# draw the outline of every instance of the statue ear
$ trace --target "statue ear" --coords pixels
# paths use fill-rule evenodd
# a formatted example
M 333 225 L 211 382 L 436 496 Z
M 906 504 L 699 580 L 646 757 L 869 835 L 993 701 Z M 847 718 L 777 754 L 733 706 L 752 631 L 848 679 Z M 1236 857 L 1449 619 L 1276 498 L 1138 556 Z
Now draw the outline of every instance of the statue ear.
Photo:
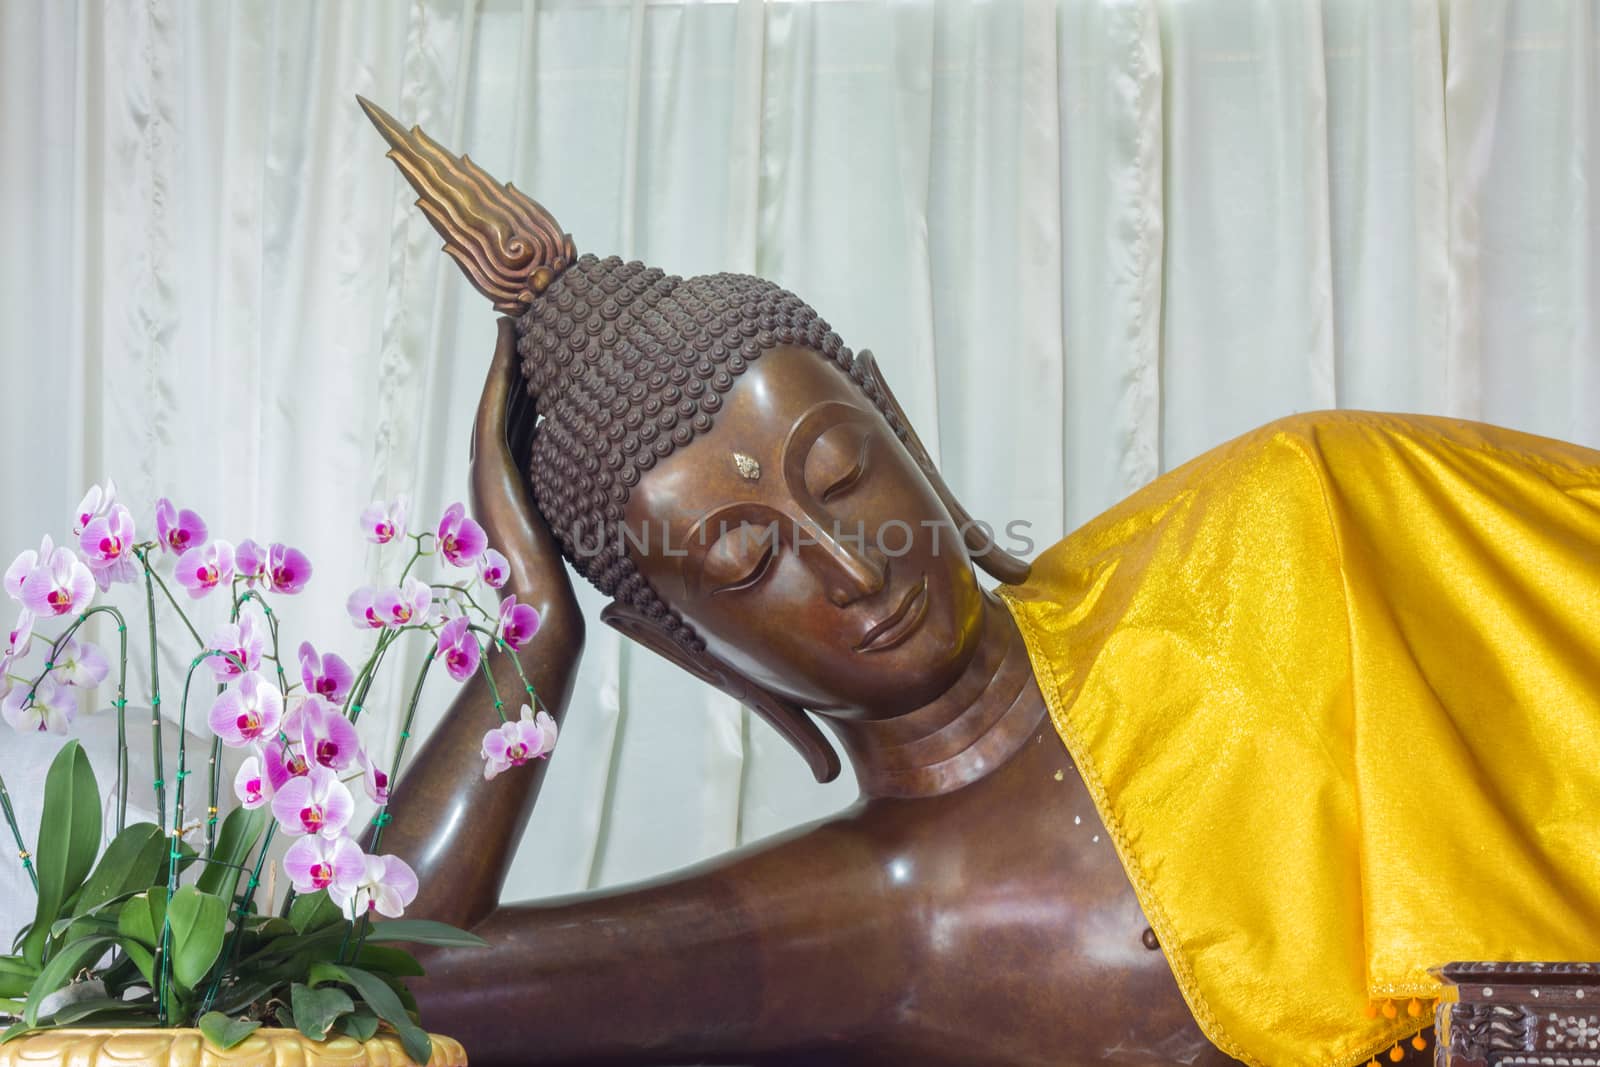
M 602 610 L 601 619 L 618 632 L 646 647 L 746 706 L 772 725 L 804 758 L 818 782 L 825 783 L 837 777 L 841 768 L 839 757 L 833 746 L 804 709 L 750 681 L 708 652 L 692 652 L 675 639 L 665 627 L 631 606 L 613 601 Z
M 993 537 L 986 535 L 952 493 L 882 375 L 874 356 L 869 350 L 863 350 L 855 355 L 855 362 L 880 394 L 887 407 L 895 413 L 906 432 L 905 445 L 930 482 L 961 532 L 974 562 L 992 577 L 1005 584 L 1019 584 L 1027 579 L 1032 568 L 1028 562 L 999 548 Z

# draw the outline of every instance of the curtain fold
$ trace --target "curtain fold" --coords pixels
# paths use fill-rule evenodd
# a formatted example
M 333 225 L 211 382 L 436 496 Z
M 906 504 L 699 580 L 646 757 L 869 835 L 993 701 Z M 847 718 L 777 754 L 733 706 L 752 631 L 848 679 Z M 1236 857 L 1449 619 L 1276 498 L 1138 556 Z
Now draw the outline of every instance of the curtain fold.
M 352 98 L 364 94 L 544 202 L 585 252 L 633 256 L 676 273 L 755 271 L 802 294 L 854 348 L 870 348 L 958 494 L 1011 547 L 1034 553 L 1161 472 L 1241 431 L 1286 413 L 1334 405 L 1456 414 L 1600 446 L 1597 0 L 1036 0 L 991 4 L 727 0 L 418 0 L 358 3 L 0 0 L 0 234 L 0 378 L 7 392 L 0 534 L 12 554 L 61 529 L 86 484 L 111 475 L 135 502 L 165 495 L 206 515 L 220 537 L 290 540 L 311 554 L 318 578 L 288 614 L 286 635 L 355 658 L 368 639 L 344 620 L 344 594 L 394 563 L 359 540 L 354 518 L 369 499 L 408 490 L 423 525 L 464 494 L 467 436 L 494 338 L 494 314 L 452 267 Z M 579 597 L 594 624 L 560 751 L 506 895 L 537 896 L 651 876 L 841 808 L 855 795 L 850 779 L 819 788 L 780 739 L 750 714 L 597 624 L 601 598 L 584 586 Z M 393 743 L 400 697 L 423 650 L 398 655 L 361 726 L 372 742 Z M 180 676 L 191 652 L 181 626 L 167 633 L 163 681 Z M 0 745 L 0 760 L 38 761 L 52 741 L 20 736 Z M 419 735 L 436 722 L 453 688 L 439 676 L 426 689 Z

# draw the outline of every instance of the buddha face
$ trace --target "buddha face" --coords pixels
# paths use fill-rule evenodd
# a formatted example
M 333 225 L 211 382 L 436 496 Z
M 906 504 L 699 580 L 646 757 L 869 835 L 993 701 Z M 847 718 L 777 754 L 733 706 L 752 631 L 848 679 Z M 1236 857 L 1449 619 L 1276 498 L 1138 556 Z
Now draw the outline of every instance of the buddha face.
M 813 710 L 845 715 L 893 716 L 932 700 L 951 685 L 978 647 L 983 601 L 967 553 L 937 493 L 875 407 L 837 365 L 809 350 L 785 345 L 763 355 L 738 377 L 712 427 L 656 465 L 631 492 L 626 509 L 630 556 L 654 589 L 704 638 L 711 653 L 756 682 Z

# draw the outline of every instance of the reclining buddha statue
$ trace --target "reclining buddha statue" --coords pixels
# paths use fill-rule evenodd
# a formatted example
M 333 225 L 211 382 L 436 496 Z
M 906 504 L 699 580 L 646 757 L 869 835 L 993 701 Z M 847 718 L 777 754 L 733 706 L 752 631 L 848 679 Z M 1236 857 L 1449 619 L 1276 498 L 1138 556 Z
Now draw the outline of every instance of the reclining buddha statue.
M 1263 427 L 1170 471 L 1027 563 L 998 549 L 943 482 L 868 352 L 853 353 L 807 304 L 767 280 L 728 274 L 682 279 L 636 262 L 582 255 L 542 206 L 362 101 L 452 258 L 504 316 L 477 415 L 471 485 L 474 510 L 511 562 L 513 592 L 544 620 L 521 659 L 546 709 L 562 717 L 585 636 L 564 560 L 611 598 L 604 622 L 745 704 L 790 740 L 822 780 L 852 762 L 862 798 L 839 815 L 644 885 L 506 907 L 497 898 L 540 786 L 542 765 L 486 784 L 479 752 L 486 688 L 469 682 L 400 782 L 387 844 L 425 875 L 414 912 L 474 927 L 490 947 L 431 951 L 421 1007 L 463 1038 L 475 1064 L 738 1064 L 985 1065 L 1245 1063 L 1314 1067 L 1422 1058 L 1438 966 L 1454 961 L 1595 959 L 1600 926 L 1600 452 L 1462 420 L 1340 411 L 1296 416 Z

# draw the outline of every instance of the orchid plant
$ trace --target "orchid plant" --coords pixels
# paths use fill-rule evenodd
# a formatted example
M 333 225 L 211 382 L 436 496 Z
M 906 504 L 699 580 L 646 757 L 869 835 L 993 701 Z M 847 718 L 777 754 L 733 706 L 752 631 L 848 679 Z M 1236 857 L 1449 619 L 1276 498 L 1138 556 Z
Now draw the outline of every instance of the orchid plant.
M 72 541 L 21 552 L 5 572 L 2 586 L 21 608 L 0 655 L 0 714 L 17 731 L 68 734 L 87 695 L 112 676 L 110 657 L 79 632 L 96 615 L 115 623 L 119 655 L 114 711 L 118 733 L 115 833 L 102 853 L 101 791 L 81 745 L 69 740 L 49 767 L 35 855 L 28 850 L 2 780 L 0 808 L 38 895 L 35 916 L 0 962 L 0 1011 L 13 1020 L 0 1042 L 34 1030 L 68 1026 L 198 1026 L 215 1045 L 231 1048 L 264 1022 L 276 1021 L 318 1040 L 340 1032 L 363 1040 L 387 1025 L 417 1063 L 427 1064 L 431 1048 L 404 980 L 423 971 L 401 944 L 482 945 L 477 937 L 441 923 L 401 917 L 418 893 L 418 877 L 402 858 L 379 852 L 392 794 L 425 680 L 436 663 L 458 683 L 482 672 L 500 720 L 482 741 L 486 778 L 550 754 L 558 731 L 512 654 L 525 693 L 520 718 L 507 720 L 488 657 L 518 651 L 538 629 L 538 613 L 509 595 L 490 613 L 478 598 L 506 584 L 509 566 L 461 504 L 452 504 L 432 532 L 411 533 L 407 498 L 372 503 L 359 518 L 366 539 L 379 546 L 412 546 L 394 585 L 357 588 L 347 599 L 347 612 L 368 646 L 360 665 L 306 641 L 287 660 L 273 601 L 302 592 L 314 573 L 306 554 L 285 544 L 216 540 L 199 514 L 160 498 L 154 506 L 154 540 L 139 540 L 132 514 L 109 483 L 89 489 L 74 519 Z M 128 636 L 127 616 L 110 601 L 118 586 L 141 586 L 148 627 L 155 822 L 128 823 Z M 383 663 L 408 634 L 428 642 L 392 752 L 385 758 L 364 745 L 356 726 Z M 164 773 L 156 600 L 164 597 L 195 643 L 178 710 L 177 768 L 169 782 Z M 189 705 L 199 690 L 209 690 L 209 786 L 206 818 L 187 822 Z M 290 889 L 280 907 L 257 898 L 276 836 L 293 838 L 281 861 Z M 236 805 L 223 817 L 222 748 L 243 752 L 231 785 Z M 444 564 L 444 576 L 427 582 L 414 573 L 430 557 Z M 357 819 L 359 790 L 374 809 L 370 819 Z M 197 619 L 206 607 L 222 619 L 204 631 Z

